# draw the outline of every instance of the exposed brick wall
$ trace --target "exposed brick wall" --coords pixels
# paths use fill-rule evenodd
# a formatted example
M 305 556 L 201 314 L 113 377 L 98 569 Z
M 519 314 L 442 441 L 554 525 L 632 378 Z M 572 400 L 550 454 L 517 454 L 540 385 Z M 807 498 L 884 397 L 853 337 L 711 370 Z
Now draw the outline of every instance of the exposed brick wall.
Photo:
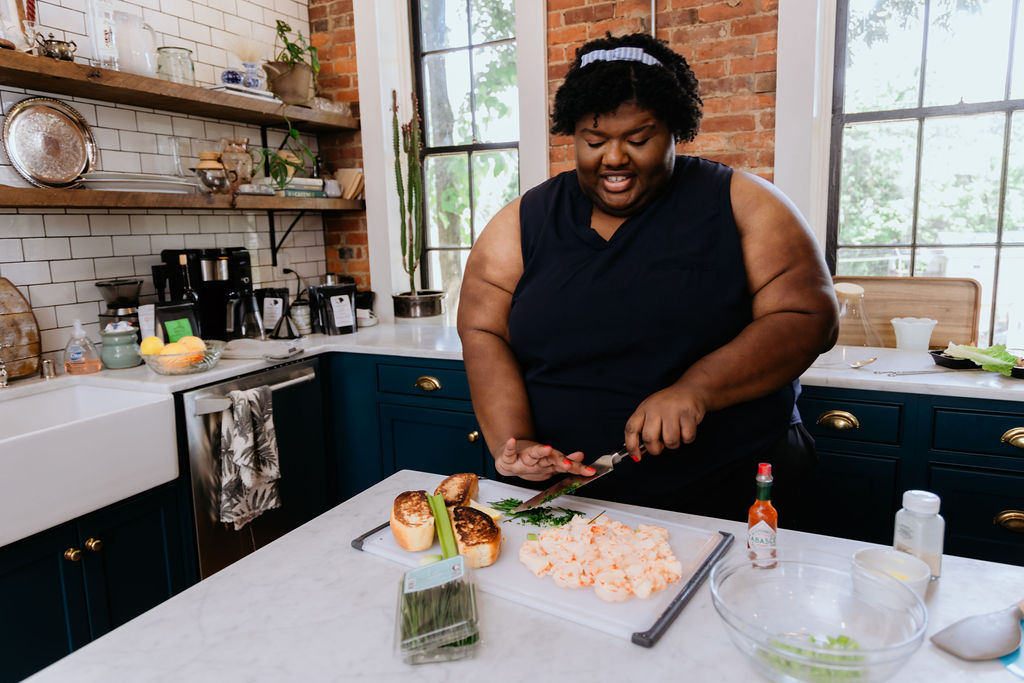
M 701 131 L 693 143 L 679 147 L 681 152 L 695 154 L 773 179 L 776 60 L 778 0 L 657 0 L 656 35 L 685 57 L 699 80 L 704 112 Z M 553 97 L 580 44 L 610 31 L 613 35 L 650 31 L 650 0 L 548 0 L 548 59 L 549 99 Z M 549 159 L 552 174 L 575 167 L 571 136 L 552 136 Z
M 701 131 L 693 143 L 679 147 L 681 152 L 699 155 L 773 179 L 778 0 L 657 0 L 656 35 L 686 57 L 699 81 L 705 111 Z M 553 96 L 580 44 L 610 31 L 613 35 L 650 31 L 650 0 L 547 0 L 549 99 Z M 352 0 L 309 0 L 309 14 L 313 39 L 321 51 L 320 92 L 336 101 L 357 102 L 358 92 Z M 355 276 L 361 290 L 370 287 L 365 214 L 349 214 L 327 220 L 325 241 L 329 271 Z M 362 148 L 359 133 L 321 140 L 321 151 L 329 168 L 362 166 Z M 574 159 L 571 136 L 550 137 L 549 166 L 552 174 L 573 168 Z M 339 250 L 345 250 L 347 258 L 339 258 Z
M 310 27 L 313 44 L 317 46 L 321 67 L 318 84 L 320 94 L 329 99 L 350 104 L 358 116 L 358 84 L 352 0 L 309 0 Z M 328 272 L 353 276 L 360 290 L 371 289 L 369 266 L 368 239 L 365 212 L 349 212 L 342 215 L 325 215 L 325 247 Z M 339 168 L 361 168 L 363 155 L 361 133 L 357 131 L 319 136 L 320 153 L 328 170 L 333 171 Z

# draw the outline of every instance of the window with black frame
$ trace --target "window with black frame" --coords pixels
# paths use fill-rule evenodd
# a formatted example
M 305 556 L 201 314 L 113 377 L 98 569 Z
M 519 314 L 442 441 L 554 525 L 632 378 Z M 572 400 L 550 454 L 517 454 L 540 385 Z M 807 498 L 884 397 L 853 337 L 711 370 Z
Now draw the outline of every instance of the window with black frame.
M 422 287 L 447 291 L 449 310 L 455 310 L 465 262 L 473 242 L 496 212 L 519 195 L 519 124 L 514 0 L 413 0 L 415 77 L 423 114 L 423 155 L 425 230 Z
M 835 71 L 832 112 L 827 255 L 836 275 L 969 277 L 981 282 L 983 298 L 978 343 L 1024 347 L 1024 211 L 1024 56 L 1021 0 L 838 0 Z

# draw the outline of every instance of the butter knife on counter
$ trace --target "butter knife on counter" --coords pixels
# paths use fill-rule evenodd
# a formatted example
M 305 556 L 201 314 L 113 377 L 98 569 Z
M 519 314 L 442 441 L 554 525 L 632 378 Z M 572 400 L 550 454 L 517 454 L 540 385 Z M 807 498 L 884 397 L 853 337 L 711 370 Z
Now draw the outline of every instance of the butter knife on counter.
M 511 511 L 514 514 L 538 507 L 555 499 L 562 495 L 573 492 L 579 488 L 611 472 L 614 468 L 629 453 L 623 444 L 619 449 L 612 453 L 602 455 L 588 466 L 596 470 L 594 474 L 589 476 L 577 475 L 570 475 L 521 504 Z M 646 447 L 641 443 L 640 448 L 641 453 L 646 453 Z

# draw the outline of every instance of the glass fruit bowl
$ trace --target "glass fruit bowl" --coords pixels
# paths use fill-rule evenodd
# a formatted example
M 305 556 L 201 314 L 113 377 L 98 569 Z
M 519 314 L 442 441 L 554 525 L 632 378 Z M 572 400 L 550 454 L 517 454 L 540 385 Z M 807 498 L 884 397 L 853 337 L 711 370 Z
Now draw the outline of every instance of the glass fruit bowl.
M 853 566 L 849 559 L 824 553 L 798 552 L 781 554 L 773 567 L 758 567 L 748 560 L 716 564 L 710 577 L 713 602 L 733 643 L 743 652 L 762 675 L 773 681 L 820 681 L 833 680 L 882 681 L 892 677 L 920 646 L 927 626 L 927 611 L 922 601 L 910 588 L 884 573 Z
M 225 346 L 225 342 L 217 340 L 205 341 L 206 350 L 193 350 L 182 353 L 151 353 L 142 355 L 143 360 L 150 369 L 161 375 L 180 375 L 197 373 L 212 369 L 217 363 Z

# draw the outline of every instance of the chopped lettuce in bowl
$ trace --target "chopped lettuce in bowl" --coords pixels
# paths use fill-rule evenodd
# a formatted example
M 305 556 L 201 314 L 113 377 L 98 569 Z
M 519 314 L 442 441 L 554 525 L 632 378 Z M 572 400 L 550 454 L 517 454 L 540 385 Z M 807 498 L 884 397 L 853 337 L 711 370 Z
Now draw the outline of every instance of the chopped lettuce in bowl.
M 978 347 L 959 345 L 950 342 L 944 354 L 952 357 L 969 359 L 985 370 L 998 372 L 1006 376 L 1011 376 L 1013 368 L 1021 364 L 1021 359 L 1017 356 L 1008 352 L 1004 344 L 996 344 L 983 349 Z

